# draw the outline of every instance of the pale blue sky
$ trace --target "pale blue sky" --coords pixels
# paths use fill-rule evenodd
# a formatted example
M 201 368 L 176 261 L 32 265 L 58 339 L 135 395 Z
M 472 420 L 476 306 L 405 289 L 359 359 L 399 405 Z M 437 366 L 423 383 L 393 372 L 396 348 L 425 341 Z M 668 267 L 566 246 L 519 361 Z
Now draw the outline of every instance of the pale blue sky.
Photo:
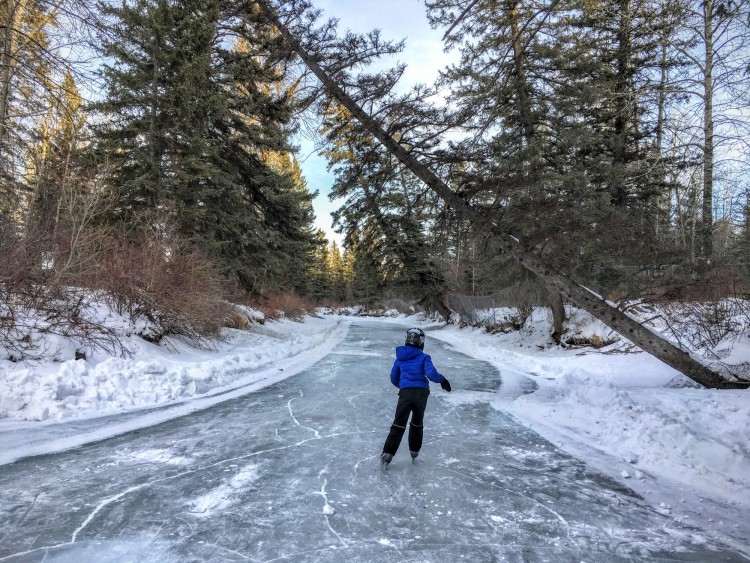
M 341 31 L 348 29 L 357 32 L 365 32 L 375 28 L 380 29 L 384 38 L 394 40 L 405 39 L 405 50 L 394 60 L 408 64 L 404 79 L 405 86 L 420 83 L 431 84 L 438 75 L 438 70 L 444 67 L 449 56 L 442 52 L 441 30 L 432 30 L 428 24 L 422 0 L 315 0 L 314 4 L 324 11 L 324 17 L 336 17 Z M 327 238 L 340 244 L 342 237 L 332 231 L 330 213 L 338 207 L 338 203 L 327 200 L 334 177 L 326 170 L 326 160 L 315 153 L 313 140 L 302 138 L 296 140 L 300 147 L 299 160 L 310 191 L 318 190 L 319 194 L 313 203 L 316 216 L 315 226 L 325 231 Z

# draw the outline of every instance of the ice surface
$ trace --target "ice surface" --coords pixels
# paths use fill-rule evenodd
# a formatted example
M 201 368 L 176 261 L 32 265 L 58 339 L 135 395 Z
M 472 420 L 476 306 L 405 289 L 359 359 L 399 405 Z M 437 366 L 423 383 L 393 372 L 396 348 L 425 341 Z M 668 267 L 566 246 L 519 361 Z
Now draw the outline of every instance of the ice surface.
M 561 451 L 486 402 L 459 398 L 496 392 L 502 380 L 489 364 L 465 357 L 428 337 L 427 349 L 439 370 L 451 380 L 454 390 L 449 396 L 434 385 L 425 416 L 425 443 L 417 464 L 411 464 L 405 442 L 385 473 L 377 462 L 395 407 L 397 393 L 388 380 L 395 345 L 402 344 L 402 328 L 355 324 L 335 352 L 304 372 L 259 391 L 165 423 L 60 454 L 25 459 L 0 468 L 0 561 L 391 561 L 695 561 L 747 561 L 746 556 L 705 535 L 699 527 L 686 526 L 621 485 Z

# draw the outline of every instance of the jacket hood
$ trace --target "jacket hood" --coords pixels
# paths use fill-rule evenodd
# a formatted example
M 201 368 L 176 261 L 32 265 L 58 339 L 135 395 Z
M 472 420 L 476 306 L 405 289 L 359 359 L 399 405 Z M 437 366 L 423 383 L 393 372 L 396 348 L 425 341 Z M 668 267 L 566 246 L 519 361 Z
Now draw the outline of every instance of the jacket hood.
M 403 361 L 408 361 L 413 359 L 424 353 L 419 348 L 412 346 L 398 346 L 396 349 L 396 356 L 398 360 Z

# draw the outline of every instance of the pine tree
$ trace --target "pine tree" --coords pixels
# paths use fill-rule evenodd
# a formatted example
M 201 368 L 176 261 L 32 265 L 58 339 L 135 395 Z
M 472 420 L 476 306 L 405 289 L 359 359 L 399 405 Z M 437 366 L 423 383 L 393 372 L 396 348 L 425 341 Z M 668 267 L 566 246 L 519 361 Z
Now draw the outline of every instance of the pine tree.
M 418 298 L 427 309 L 439 311 L 446 319 L 450 315 L 445 302 L 446 283 L 441 266 L 434 258 L 427 229 L 432 221 L 430 200 L 425 198 L 425 193 L 412 174 L 405 171 L 400 164 L 389 157 L 358 127 L 340 107 L 335 107 L 327 113 L 323 131 L 330 141 L 325 153 L 336 173 L 336 181 L 330 197 L 344 199 L 346 203 L 333 215 L 348 237 L 346 241 L 350 244 L 349 234 L 367 232 L 370 238 L 369 247 L 385 250 L 381 263 L 387 279 L 404 294 Z
M 318 242 L 313 226 L 314 214 L 312 206 L 312 198 L 316 195 L 309 192 L 307 181 L 304 177 L 295 155 L 288 152 L 271 152 L 264 155 L 263 162 L 273 170 L 287 178 L 290 182 L 286 195 L 288 199 L 289 211 L 286 219 L 290 224 L 287 236 L 279 250 L 273 251 L 280 255 L 280 269 L 277 275 L 285 282 L 286 288 L 290 288 L 300 294 L 306 295 L 311 293 L 311 283 L 308 275 L 313 264 L 311 253 Z
M 116 61 L 104 70 L 108 86 L 108 98 L 96 107 L 111 120 L 100 131 L 101 147 L 120 162 L 113 184 L 119 196 L 118 218 L 127 223 L 140 222 L 145 226 L 165 225 L 221 263 L 229 277 L 244 289 L 259 293 L 295 288 L 296 279 L 289 277 L 289 268 L 298 263 L 302 273 L 312 236 L 311 194 L 293 179 L 293 170 L 277 170 L 266 157 L 270 153 L 287 153 L 291 102 L 272 86 L 282 80 L 275 58 L 267 55 L 273 43 L 273 30 L 248 19 L 235 19 L 234 4 L 223 0 L 142 0 L 117 7 L 106 7 L 107 14 L 118 21 L 116 36 L 105 43 L 105 54 Z
M 655 254 L 655 233 L 651 210 L 661 192 L 648 142 L 653 130 L 646 120 L 646 107 L 653 93 L 652 77 L 658 37 L 653 26 L 654 14 L 646 4 L 628 1 L 551 3 L 540 6 L 526 2 L 475 2 L 457 17 L 449 0 L 428 1 L 433 22 L 448 27 L 447 44 L 461 48 L 461 60 L 445 73 L 446 84 L 452 87 L 456 121 L 469 135 L 458 147 L 468 165 L 453 178 L 458 190 L 497 224 L 517 236 L 557 267 L 570 271 L 602 291 L 613 289 L 632 264 L 647 261 Z
M 322 230 L 317 230 L 314 236 L 314 243 L 309 252 L 309 269 L 307 274 L 310 279 L 308 293 L 312 298 L 319 302 L 331 298 L 331 286 L 330 277 L 328 273 L 329 253 L 329 246 L 325 234 Z
M 351 257 L 351 288 L 352 298 L 357 302 L 369 306 L 383 298 L 387 289 L 386 274 L 383 270 L 381 260 L 377 251 L 376 244 L 377 237 L 368 236 L 367 232 L 354 231 L 347 235 L 348 247 Z
M 56 25 L 56 11 L 44 1 L 6 0 L 0 3 L 0 238 L 11 238 L 19 233 L 15 224 L 23 217 L 27 207 L 26 194 L 33 189 L 28 180 L 34 180 L 36 137 L 45 125 L 36 118 L 46 113 L 48 98 L 55 84 L 53 76 L 51 29 Z
M 343 302 L 346 297 L 346 283 L 343 258 L 339 247 L 336 241 L 332 241 L 328 254 L 328 259 L 327 270 L 331 286 L 330 295 L 335 301 Z
M 100 149 L 118 161 L 112 184 L 118 195 L 119 203 L 117 211 L 123 222 L 132 222 L 143 215 L 165 205 L 173 196 L 166 168 L 167 135 L 170 130 L 167 97 L 169 89 L 169 56 L 173 46 L 168 34 L 174 26 L 174 14 L 168 0 L 139 0 L 129 4 L 102 6 L 103 14 L 113 20 L 113 36 L 104 40 L 102 54 L 115 62 L 104 66 L 103 75 L 107 88 L 105 100 L 93 106 L 107 121 L 97 129 L 100 141 Z

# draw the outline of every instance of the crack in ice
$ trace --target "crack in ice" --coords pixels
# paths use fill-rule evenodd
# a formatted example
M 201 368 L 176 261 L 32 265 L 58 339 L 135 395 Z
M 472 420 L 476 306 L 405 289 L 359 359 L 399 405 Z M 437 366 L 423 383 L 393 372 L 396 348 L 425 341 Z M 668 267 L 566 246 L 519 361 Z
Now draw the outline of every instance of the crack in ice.
M 292 407 L 291 403 L 297 398 L 293 398 L 288 401 L 287 406 L 291 417 L 296 424 L 302 428 L 309 430 L 315 433 L 316 438 L 320 437 L 319 431 L 307 426 L 302 425 L 299 421 L 295 416 Z M 304 397 L 303 391 L 299 391 L 300 395 L 300 398 Z
M 114 495 L 103 500 L 88 516 L 84 521 L 73 533 L 69 543 L 71 544 L 75 543 L 78 535 L 93 519 L 99 511 L 109 504 L 116 501 L 130 493 L 140 489 L 150 484 L 151 483 L 145 483 L 130 488 L 116 495 Z
M 331 525 L 328 512 L 326 514 L 326 508 L 331 508 L 328 501 L 328 497 L 325 491 L 327 484 L 327 479 L 324 479 L 324 482 L 322 486 L 321 490 L 315 493 L 323 497 L 324 501 L 324 516 L 328 528 L 337 538 L 344 547 L 348 547 L 347 543 L 341 536 Z
M 239 552 L 214 543 L 208 543 L 208 542 L 204 545 L 211 547 L 217 548 L 218 549 L 238 556 L 245 560 L 250 561 L 260 561 L 259 559 L 248 556 Z
M 37 493 L 34 498 L 30 507 L 25 511 L 23 515 L 13 528 L 13 529 L 7 531 L 0 539 L 0 543 L 3 543 L 10 533 L 15 531 L 26 519 L 29 514 L 34 508 L 36 505 L 38 498 L 41 493 Z

